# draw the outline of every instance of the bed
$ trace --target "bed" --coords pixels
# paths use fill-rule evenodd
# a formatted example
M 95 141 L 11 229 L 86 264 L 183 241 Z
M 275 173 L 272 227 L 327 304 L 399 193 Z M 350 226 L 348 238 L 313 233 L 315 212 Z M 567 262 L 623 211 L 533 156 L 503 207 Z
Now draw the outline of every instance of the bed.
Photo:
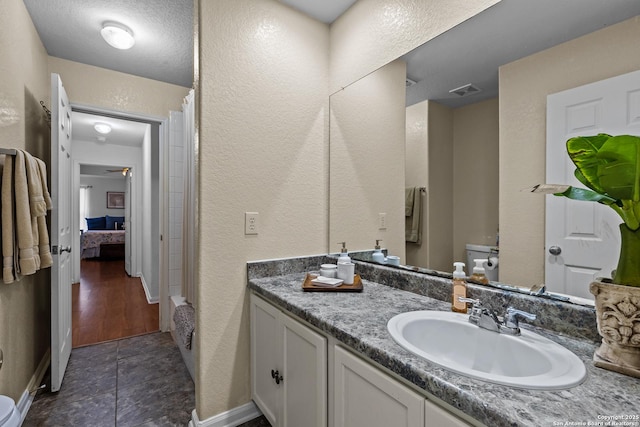
M 81 234 L 81 259 L 100 257 L 101 255 L 101 245 L 124 245 L 125 241 L 125 230 L 88 230 Z

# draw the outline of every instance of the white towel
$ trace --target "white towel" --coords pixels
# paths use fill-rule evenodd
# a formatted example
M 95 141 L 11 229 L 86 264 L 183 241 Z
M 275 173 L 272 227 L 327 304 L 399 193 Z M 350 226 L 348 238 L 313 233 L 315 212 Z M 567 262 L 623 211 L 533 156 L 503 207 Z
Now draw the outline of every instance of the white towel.
M 13 180 L 13 171 L 14 157 L 9 155 L 5 155 L 2 175 L 1 198 L 2 228 L 3 283 L 11 283 L 19 279 L 18 273 L 19 269 L 15 252 L 17 248 L 15 240 L 15 223 L 14 219 L 15 211 L 15 204 Z
M 16 156 L 5 155 L 2 173 L 2 182 L 0 194 L 2 218 L 1 236 L 2 240 L 3 270 L 3 282 L 10 283 L 19 280 L 21 276 L 33 274 L 38 270 L 52 265 L 52 259 L 49 246 L 49 238 L 46 222 L 46 211 L 51 208 L 51 202 L 46 181 L 46 166 L 42 161 L 21 150 L 16 150 Z
M 19 273 L 23 275 L 28 275 L 33 274 L 38 270 L 39 264 L 39 257 L 34 251 L 34 236 L 31 210 L 29 200 L 29 191 L 27 177 L 27 167 L 24 152 L 18 149 L 14 159 L 14 185 L 15 207 L 15 227 L 19 252 L 18 256 L 19 266 Z

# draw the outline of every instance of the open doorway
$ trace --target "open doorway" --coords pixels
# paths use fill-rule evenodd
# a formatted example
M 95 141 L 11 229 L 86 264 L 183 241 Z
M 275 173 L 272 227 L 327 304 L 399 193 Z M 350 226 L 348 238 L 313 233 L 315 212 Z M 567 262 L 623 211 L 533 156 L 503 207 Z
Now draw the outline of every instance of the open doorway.
M 161 182 L 161 122 L 147 121 L 121 114 L 74 109 L 72 117 L 72 172 L 73 224 L 78 230 L 73 259 L 72 311 L 73 347 L 77 347 L 156 331 L 160 330 L 160 268 Z

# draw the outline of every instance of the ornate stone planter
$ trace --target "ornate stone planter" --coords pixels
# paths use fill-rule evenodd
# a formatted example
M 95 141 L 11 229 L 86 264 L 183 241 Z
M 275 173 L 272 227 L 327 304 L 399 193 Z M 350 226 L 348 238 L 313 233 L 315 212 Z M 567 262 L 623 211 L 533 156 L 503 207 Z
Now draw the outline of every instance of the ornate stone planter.
M 590 284 L 590 291 L 595 297 L 598 331 L 602 338 L 602 343 L 593 356 L 594 364 L 599 367 L 640 378 L 640 287 L 624 286 L 596 281 Z

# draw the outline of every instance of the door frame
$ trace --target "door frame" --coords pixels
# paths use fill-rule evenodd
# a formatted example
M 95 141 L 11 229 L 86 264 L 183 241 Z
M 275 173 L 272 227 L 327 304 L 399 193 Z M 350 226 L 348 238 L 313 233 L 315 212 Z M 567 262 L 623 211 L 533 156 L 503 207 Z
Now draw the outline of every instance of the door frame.
M 71 102 L 70 103 L 73 112 L 80 112 L 88 114 L 101 115 L 125 120 L 136 121 L 152 125 L 159 124 L 158 141 L 158 149 L 159 157 L 158 161 L 159 175 L 159 204 L 158 208 L 160 233 L 159 244 L 158 276 L 159 284 L 159 330 L 168 331 L 170 327 L 170 321 L 168 297 L 169 291 L 168 287 L 169 269 L 168 254 L 169 256 L 168 240 L 163 237 L 168 235 L 168 188 L 168 154 L 169 132 L 169 117 L 164 117 L 118 110 L 93 105 Z M 134 256 L 137 265 L 131 269 L 139 272 L 141 259 L 139 250 L 138 255 Z M 140 224 L 141 215 L 138 211 L 136 223 Z M 77 169 L 77 178 L 79 181 L 79 163 Z M 74 160 L 74 173 L 76 170 L 76 165 Z M 74 190 L 74 196 L 77 201 L 77 196 Z M 139 171 L 141 165 L 132 165 L 137 166 Z M 76 216 L 78 209 L 74 209 Z

